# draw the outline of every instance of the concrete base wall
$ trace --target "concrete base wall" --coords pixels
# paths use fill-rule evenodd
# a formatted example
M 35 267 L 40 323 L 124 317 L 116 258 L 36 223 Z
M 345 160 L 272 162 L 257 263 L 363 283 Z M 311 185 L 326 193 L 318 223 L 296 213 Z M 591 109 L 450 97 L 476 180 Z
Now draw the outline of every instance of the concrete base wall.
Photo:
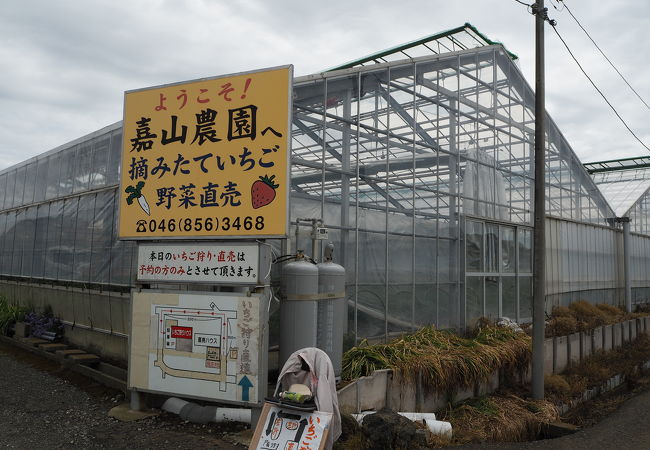
M 106 292 L 84 289 L 5 281 L 0 281 L 0 295 L 4 295 L 9 301 L 41 312 L 50 307 L 53 314 L 65 324 L 64 339 L 71 344 L 89 351 L 103 357 L 125 363 L 128 358 L 128 336 L 130 329 L 130 294 Z
M 374 371 L 371 376 L 362 378 L 343 388 L 339 393 L 339 405 L 342 412 L 353 413 L 369 410 L 378 410 L 385 406 L 398 411 L 434 412 L 444 408 L 450 403 L 457 403 L 472 397 L 484 395 L 496 391 L 499 386 L 499 373 L 495 372 L 487 381 L 472 387 L 463 387 L 451 392 L 432 391 L 423 386 L 422 380 L 409 380 L 390 370 Z M 626 322 L 625 328 L 621 323 L 601 327 L 585 332 L 546 339 L 544 347 L 545 375 L 562 372 L 572 365 L 578 364 L 581 360 L 600 350 L 612 350 L 614 342 L 618 342 L 620 346 L 623 342 L 624 328 L 628 332 L 626 341 L 635 340 L 641 333 L 642 326 L 650 330 L 650 316 Z M 524 382 L 530 381 L 530 371 L 521 375 L 520 380 Z

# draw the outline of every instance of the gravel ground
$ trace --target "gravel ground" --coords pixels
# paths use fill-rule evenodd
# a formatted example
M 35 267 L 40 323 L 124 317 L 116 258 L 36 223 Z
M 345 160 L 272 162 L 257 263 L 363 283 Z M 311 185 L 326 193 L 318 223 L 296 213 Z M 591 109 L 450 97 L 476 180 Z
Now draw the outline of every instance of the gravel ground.
M 166 413 L 133 422 L 122 422 L 108 416 L 108 410 L 124 401 L 122 393 L 105 387 L 85 377 L 65 369 L 58 364 L 0 342 L 0 448 L 33 449 L 66 449 L 179 448 L 239 450 L 247 447 L 237 443 L 243 435 L 250 434 L 250 430 L 244 431 L 241 425 L 222 426 L 217 424 L 199 425 L 188 423 Z M 556 439 L 514 444 L 476 444 L 452 448 L 473 449 L 495 448 L 504 449 L 558 449 L 574 450 L 607 448 L 650 449 L 650 390 L 646 390 L 626 401 L 617 409 L 598 423 L 571 435 Z M 607 408 L 605 399 L 603 404 L 593 404 L 605 415 L 619 404 Z
M 82 376 L 62 368 L 58 364 L 0 343 L 0 448 L 33 449 L 61 449 L 82 448 L 86 449 L 155 448 L 207 448 L 229 450 L 242 449 L 247 447 L 234 443 L 233 436 L 243 429 L 241 425 L 220 426 L 216 424 L 198 425 L 184 422 L 177 417 L 166 413 L 133 422 L 122 422 L 107 415 L 111 408 L 125 401 L 122 393 L 107 388 Z

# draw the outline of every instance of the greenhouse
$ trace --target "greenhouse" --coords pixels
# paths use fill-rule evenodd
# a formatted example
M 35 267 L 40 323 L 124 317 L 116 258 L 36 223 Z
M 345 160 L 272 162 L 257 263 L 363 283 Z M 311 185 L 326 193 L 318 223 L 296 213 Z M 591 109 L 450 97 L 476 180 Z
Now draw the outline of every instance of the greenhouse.
M 429 324 L 442 328 L 464 329 L 481 316 L 495 318 L 505 316 L 521 322 L 531 321 L 534 130 L 534 92 L 518 68 L 516 56 L 468 25 L 390 49 L 321 73 L 294 79 L 291 161 L 291 230 L 289 243 L 273 242 L 277 249 L 311 249 L 309 229 L 295 225 L 305 218 L 322 219 L 335 246 L 335 260 L 347 270 L 348 335 L 357 340 L 364 338 L 382 339 Z M 95 345 L 104 354 L 124 359 L 127 352 L 130 289 L 135 286 L 135 242 L 117 240 L 118 174 L 122 142 L 121 121 L 0 172 L 0 292 L 11 300 L 40 307 L 50 306 L 66 325 L 68 338 Z M 634 269 L 630 288 L 635 302 L 645 301 L 650 282 L 649 262 L 650 238 L 647 213 L 650 178 L 643 178 L 643 169 L 633 168 L 590 175 L 550 117 L 547 123 L 547 308 L 579 299 L 622 305 L 626 300 L 624 240 L 626 217 L 630 218 Z M 633 201 L 620 195 L 628 191 L 624 184 L 634 183 L 641 196 Z M 606 185 L 619 195 L 608 196 Z

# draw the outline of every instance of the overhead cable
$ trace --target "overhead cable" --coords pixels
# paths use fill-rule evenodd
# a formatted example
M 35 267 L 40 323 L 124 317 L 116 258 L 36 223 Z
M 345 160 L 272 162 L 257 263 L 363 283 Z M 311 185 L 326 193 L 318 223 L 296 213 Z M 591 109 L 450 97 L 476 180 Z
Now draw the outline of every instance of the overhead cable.
M 631 85 L 628 81 L 598 45 L 587 31 L 578 20 L 567 5 L 565 4 L 563 0 L 556 0 L 557 2 L 562 4 L 567 11 L 577 24 L 583 31 L 593 44 L 616 72 L 632 91 L 646 107 L 646 108 L 650 109 L 649 105 Z
M 596 90 L 609 106 L 615 114 L 631 134 L 646 150 L 650 151 L 650 149 L 632 130 L 618 112 L 615 108 L 602 92 L 596 85 L 592 79 L 587 73 L 584 69 L 571 50 L 566 42 L 562 37 L 558 31 L 556 26 L 554 25 L 550 28 L 552 28 L 571 56 L 582 72 Z

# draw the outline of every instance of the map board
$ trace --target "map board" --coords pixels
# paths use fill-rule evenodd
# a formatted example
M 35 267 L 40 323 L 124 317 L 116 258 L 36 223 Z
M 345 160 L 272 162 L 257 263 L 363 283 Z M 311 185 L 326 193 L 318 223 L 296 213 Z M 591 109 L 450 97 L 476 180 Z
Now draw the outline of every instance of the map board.
M 259 244 L 255 242 L 234 242 L 230 241 L 221 243 L 139 243 L 138 248 L 137 281 L 142 282 L 153 282 L 210 283 L 224 285 L 254 285 L 262 282 L 265 274 L 259 274 Z
M 286 237 L 288 218 L 290 133 L 292 65 L 135 90 L 125 92 L 118 237 L 125 239 L 220 237 Z
M 138 390 L 200 398 L 208 400 L 250 404 L 256 404 L 261 401 L 259 393 L 260 353 L 259 349 L 262 341 L 260 323 L 261 295 L 257 294 L 215 293 L 164 293 L 144 290 L 132 293 L 132 319 L 129 366 L 129 387 Z

